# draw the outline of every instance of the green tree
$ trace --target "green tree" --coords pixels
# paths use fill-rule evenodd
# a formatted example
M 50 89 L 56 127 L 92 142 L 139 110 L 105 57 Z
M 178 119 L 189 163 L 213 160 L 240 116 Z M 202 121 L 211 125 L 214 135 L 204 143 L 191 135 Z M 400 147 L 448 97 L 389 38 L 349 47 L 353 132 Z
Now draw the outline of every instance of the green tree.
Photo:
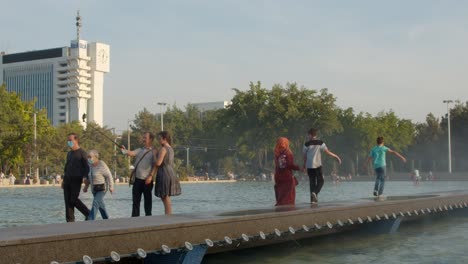
M 34 125 L 32 116 L 34 112 L 34 101 L 22 102 L 19 95 L 15 93 L 7 91 L 5 84 L 0 87 L 0 161 L 2 170 L 7 171 L 12 170 L 16 173 L 20 173 L 20 166 L 25 166 L 24 173 L 27 171 L 26 166 L 29 167 L 37 166 L 38 161 L 33 157 L 34 151 Z M 47 120 L 45 111 L 38 111 L 37 116 L 38 139 L 43 134 L 50 132 L 50 126 Z
M 232 100 L 231 104 L 221 117 L 221 123 L 223 127 L 229 128 L 228 132 L 230 136 L 236 143 L 238 158 L 250 166 L 251 173 L 257 173 L 262 170 L 270 170 L 274 167 L 272 162 L 268 162 L 273 156 L 272 150 L 278 136 L 285 136 L 290 139 L 293 150 L 298 154 L 301 150 L 307 130 L 311 127 L 318 127 L 323 135 L 328 135 L 341 129 L 337 116 L 336 98 L 325 89 L 320 91 L 310 90 L 293 83 L 289 83 L 284 87 L 280 85 L 274 85 L 270 91 L 262 87 L 260 82 L 250 84 L 250 89 L 246 91 L 235 90 L 236 94 Z

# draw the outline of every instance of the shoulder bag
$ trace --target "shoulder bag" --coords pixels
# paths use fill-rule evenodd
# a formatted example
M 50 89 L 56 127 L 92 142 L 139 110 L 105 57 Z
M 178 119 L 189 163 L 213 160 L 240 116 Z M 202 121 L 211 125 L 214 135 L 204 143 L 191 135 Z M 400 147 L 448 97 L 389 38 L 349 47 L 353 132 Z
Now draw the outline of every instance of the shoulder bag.
M 152 151 L 152 149 L 149 150 L 144 153 L 144 154 L 136 164 L 134 169 L 132 171 L 130 175 L 129 184 L 129 185 L 133 185 L 135 181 L 137 168 L 139 164 L 148 153 Z

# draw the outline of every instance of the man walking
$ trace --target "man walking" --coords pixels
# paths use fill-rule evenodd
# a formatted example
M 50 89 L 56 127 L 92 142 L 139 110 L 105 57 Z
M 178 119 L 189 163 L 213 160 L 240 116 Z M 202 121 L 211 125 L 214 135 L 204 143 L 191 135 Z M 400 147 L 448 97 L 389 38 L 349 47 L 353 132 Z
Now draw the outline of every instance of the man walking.
M 315 204 L 318 203 L 318 195 L 322 188 L 324 183 L 324 179 L 323 175 L 321 153 L 324 152 L 328 155 L 334 158 L 341 164 L 341 160 L 338 155 L 334 154 L 333 152 L 329 151 L 327 147 L 323 141 L 317 138 L 318 130 L 313 128 L 308 131 L 309 137 L 309 141 L 305 142 L 303 149 L 304 159 L 303 171 L 307 170 L 307 173 L 309 177 L 310 185 L 311 199 L 311 203 Z
M 90 211 L 86 206 L 79 198 L 79 196 L 83 179 L 87 180 L 89 169 L 86 152 L 80 148 L 78 135 L 74 133 L 69 133 L 67 140 L 67 146 L 71 149 L 67 154 L 66 164 L 65 164 L 63 181 L 61 186 L 64 191 L 64 197 L 66 213 L 66 222 L 75 222 L 74 208 L 76 207 L 84 216 L 87 221 Z

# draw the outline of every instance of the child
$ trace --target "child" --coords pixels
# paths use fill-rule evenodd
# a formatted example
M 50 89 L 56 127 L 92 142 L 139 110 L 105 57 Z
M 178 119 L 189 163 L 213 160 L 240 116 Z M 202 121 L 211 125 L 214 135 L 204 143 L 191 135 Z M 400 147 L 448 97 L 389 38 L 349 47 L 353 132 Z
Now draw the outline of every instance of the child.
M 328 150 L 325 144 L 322 140 L 317 139 L 317 129 L 312 128 L 308 131 L 310 141 L 305 142 L 303 149 L 304 159 L 303 171 L 307 169 L 307 173 L 309 177 L 310 184 L 311 200 L 312 203 L 318 203 L 318 195 L 324 183 L 324 179 L 322 170 L 321 151 L 325 152 L 328 156 L 334 157 L 341 165 L 341 159 L 335 154 Z
M 377 146 L 373 147 L 371 151 L 367 160 L 366 165 L 373 159 L 373 163 L 376 175 L 376 180 L 374 189 L 373 193 L 374 197 L 378 198 L 382 198 L 383 191 L 385 182 L 386 162 L 386 152 L 388 152 L 395 155 L 399 158 L 406 164 L 406 159 L 402 155 L 397 152 L 390 149 L 384 145 L 384 138 L 380 136 L 377 139 Z

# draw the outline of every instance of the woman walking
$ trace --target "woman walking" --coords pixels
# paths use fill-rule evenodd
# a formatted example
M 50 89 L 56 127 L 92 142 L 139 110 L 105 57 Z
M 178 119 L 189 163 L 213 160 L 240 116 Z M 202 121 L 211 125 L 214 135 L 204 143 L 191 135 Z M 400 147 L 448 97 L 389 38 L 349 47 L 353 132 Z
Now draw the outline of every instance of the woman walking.
M 109 169 L 105 162 L 99 159 L 99 154 L 96 150 L 92 150 L 88 152 L 88 162 L 90 167 L 89 178 L 88 184 L 84 186 L 83 192 L 87 192 L 89 185 L 91 185 L 91 191 L 94 197 L 91 210 L 89 216 L 88 220 L 95 220 L 98 210 L 100 211 L 102 219 L 108 219 L 109 217 L 105 207 L 104 201 L 104 197 L 108 189 L 112 195 L 114 191 L 113 180 L 112 174 Z
M 274 151 L 275 157 L 275 187 L 274 185 L 276 200 L 276 206 L 283 205 L 295 205 L 295 187 L 298 183 L 292 172 L 294 170 L 300 170 L 299 166 L 294 163 L 294 158 L 292 153 L 289 147 L 289 140 L 284 137 L 279 137 Z
M 172 214 L 172 208 L 170 196 L 177 196 L 181 194 L 181 189 L 179 180 L 175 173 L 174 168 L 174 152 L 171 146 L 171 137 L 167 131 L 162 131 L 158 134 L 157 138 L 161 146 L 161 148 L 158 152 L 157 158 L 150 175 L 154 175 L 157 171 L 156 177 L 155 192 L 155 196 L 160 197 L 164 205 L 166 215 Z M 152 180 L 152 177 L 149 179 Z

